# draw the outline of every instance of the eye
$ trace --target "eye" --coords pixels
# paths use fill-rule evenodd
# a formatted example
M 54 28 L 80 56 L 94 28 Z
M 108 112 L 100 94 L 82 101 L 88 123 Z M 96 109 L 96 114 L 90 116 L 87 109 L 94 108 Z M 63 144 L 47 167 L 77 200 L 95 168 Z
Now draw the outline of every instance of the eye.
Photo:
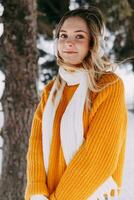
M 84 37 L 84 36 L 80 34 L 75 36 L 77 37 L 75 38 L 79 39 L 83 39 Z
M 59 37 L 62 38 L 67 38 L 67 34 L 60 34 Z

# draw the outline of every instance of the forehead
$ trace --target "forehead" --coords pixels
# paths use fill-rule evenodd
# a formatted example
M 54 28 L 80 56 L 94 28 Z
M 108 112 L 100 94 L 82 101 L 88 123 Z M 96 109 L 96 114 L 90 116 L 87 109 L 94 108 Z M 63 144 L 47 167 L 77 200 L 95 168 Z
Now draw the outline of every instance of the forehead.
M 72 30 L 84 30 L 88 32 L 89 30 L 87 25 L 85 21 L 80 17 L 68 17 L 70 18 L 66 19 L 61 27 L 61 30 L 66 30 L 66 31 L 71 29 Z

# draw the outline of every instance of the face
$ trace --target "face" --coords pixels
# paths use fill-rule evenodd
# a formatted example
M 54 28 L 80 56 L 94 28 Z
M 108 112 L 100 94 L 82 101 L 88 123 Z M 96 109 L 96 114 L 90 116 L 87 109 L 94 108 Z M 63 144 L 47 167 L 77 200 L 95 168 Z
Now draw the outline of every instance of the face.
M 58 42 L 58 50 L 60 55 L 64 61 L 70 64 L 76 65 L 81 63 L 87 54 L 89 50 L 89 31 L 87 26 L 85 22 L 82 18 L 78 17 L 71 17 L 67 19 L 66 19 L 62 26 L 60 30 Z

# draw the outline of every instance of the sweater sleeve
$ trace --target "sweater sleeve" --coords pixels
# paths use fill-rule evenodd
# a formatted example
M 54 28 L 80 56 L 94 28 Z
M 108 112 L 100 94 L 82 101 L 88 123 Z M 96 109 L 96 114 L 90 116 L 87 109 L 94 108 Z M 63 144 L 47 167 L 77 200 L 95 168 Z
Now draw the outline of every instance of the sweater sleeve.
M 111 176 L 115 170 L 117 165 L 120 152 L 125 139 L 127 122 L 127 112 L 124 95 L 124 87 L 123 82 L 120 78 L 116 83 L 107 87 L 98 94 L 95 100 L 89 119 L 89 127 L 87 137 L 76 153 L 72 160 L 67 167 L 56 189 L 50 196 L 49 200 L 85 200 L 89 197 Z
M 46 100 L 46 90 L 44 89 L 42 93 L 41 99 L 34 114 L 31 130 L 29 141 L 28 151 L 27 154 L 27 183 L 25 193 L 25 200 L 30 200 L 31 196 L 39 194 L 40 195 L 44 195 L 44 198 L 47 198 L 49 195 L 48 189 L 46 183 L 46 175 L 44 167 L 43 157 L 42 142 L 42 126 L 41 122 L 42 118 L 42 114 Z

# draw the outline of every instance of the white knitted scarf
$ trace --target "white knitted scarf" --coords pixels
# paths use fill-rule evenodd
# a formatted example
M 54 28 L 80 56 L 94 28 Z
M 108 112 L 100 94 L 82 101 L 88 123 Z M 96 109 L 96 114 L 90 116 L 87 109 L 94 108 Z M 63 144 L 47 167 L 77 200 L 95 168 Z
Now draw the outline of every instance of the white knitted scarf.
M 67 71 L 61 67 L 59 69 L 59 74 L 64 81 L 57 93 L 56 95 L 54 105 L 52 101 L 53 94 L 57 86 L 57 80 L 55 80 L 49 95 L 44 111 L 43 116 L 43 120 L 42 127 L 43 135 L 44 157 L 46 172 L 48 172 L 49 159 L 51 142 L 52 138 L 53 129 L 53 125 L 56 111 L 61 99 L 65 83 L 67 83 L 67 85 L 75 85 L 79 84 L 79 85 L 70 101 L 67 106 L 65 111 L 62 117 L 60 127 L 60 133 L 61 143 L 66 163 L 68 165 L 71 160 L 76 152 L 79 148 L 83 141 L 83 112 L 88 86 L 88 77 L 86 72 L 84 71 L 79 71 L 71 72 Z
M 52 98 L 54 93 L 57 87 L 57 79 L 55 79 L 54 83 L 50 92 L 44 109 L 42 121 L 42 130 L 43 150 L 44 164 L 46 172 L 47 175 L 48 171 L 49 165 L 49 160 L 51 144 L 53 131 L 53 126 L 55 118 L 56 111 L 61 100 L 65 84 L 69 85 L 70 86 L 79 84 L 76 90 L 68 104 L 61 119 L 60 128 L 60 135 L 61 143 L 65 160 L 67 165 L 69 164 L 76 152 L 84 141 L 83 115 L 84 107 L 85 102 L 88 88 L 88 77 L 87 72 L 83 71 L 85 70 L 70 72 L 65 70 L 64 68 L 60 67 L 59 70 L 59 74 L 64 81 L 60 88 L 57 92 L 54 103 L 53 105 Z M 118 188 L 116 183 L 112 177 L 109 177 L 94 193 L 91 197 L 88 198 L 88 200 L 106 200 L 106 199 L 103 194 L 106 193 L 108 194 L 108 200 L 112 199 L 118 199 L 117 195 L 113 198 L 110 196 L 110 192 L 112 188 L 113 189 L 117 192 L 117 188 Z

